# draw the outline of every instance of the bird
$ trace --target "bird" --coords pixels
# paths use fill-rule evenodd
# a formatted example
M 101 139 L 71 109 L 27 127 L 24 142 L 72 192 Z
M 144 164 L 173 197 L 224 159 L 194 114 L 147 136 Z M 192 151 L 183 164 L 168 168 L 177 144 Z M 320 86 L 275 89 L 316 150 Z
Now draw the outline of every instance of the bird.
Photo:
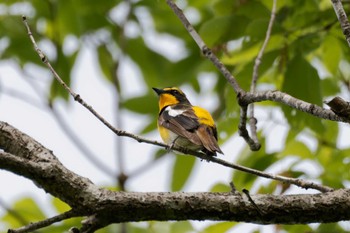
M 176 87 L 169 87 L 161 89 L 155 88 L 151 88 L 156 92 L 159 97 L 159 112 L 157 126 L 158 124 L 158 130 L 163 141 L 171 147 L 175 145 L 184 148 L 197 151 L 201 151 L 210 156 L 216 156 L 216 152 L 223 154 L 223 153 L 218 144 L 216 125 L 210 113 L 206 110 L 198 106 L 193 106 L 187 98 L 184 92 Z

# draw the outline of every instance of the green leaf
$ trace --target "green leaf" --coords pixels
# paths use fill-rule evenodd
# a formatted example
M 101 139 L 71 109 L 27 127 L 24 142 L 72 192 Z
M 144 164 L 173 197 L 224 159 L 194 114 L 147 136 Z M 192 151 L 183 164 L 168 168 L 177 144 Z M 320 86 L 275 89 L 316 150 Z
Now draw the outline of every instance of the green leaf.
M 234 4 L 232 4 L 232 0 L 216 0 L 218 1 L 213 1 L 213 10 L 215 11 L 215 15 L 219 15 L 220 16 L 224 15 L 228 15 L 232 12 Z
M 242 34 L 246 27 L 249 21 L 246 17 L 234 15 L 228 16 L 220 16 L 212 19 L 205 22 L 199 30 L 199 33 L 206 44 L 210 47 L 226 42 L 230 40 L 237 39 Z M 232 25 L 236 25 L 233 28 Z
M 290 95 L 307 102 L 318 105 L 318 106 L 322 106 L 321 88 L 320 81 L 318 74 L 315 68 L 310 65 L 299 53 L 287 64 L 287 68 L 285 73 L 285 77 L 282 86 L 282 91 Z M 292 108 L 288 106 L 283 105 L 282 109 L 291 126 L 300 129 L 307 127 L 318 133 L 322 133 L 324 128 L 320 119 L 311 115 Z
M 276 153 L 267 153 L 263 150 L 255 151 L 251 151 L 247 145 L 240 154 L 241 155 L 236 163 L 241 165 L 263 171 L 267 169 L 270 166 L 278 160 Z M 241 189 L 245 188 L 249 190 L 252 186 L 257 178 L 256 176 L 247 173 L 235 171 L 234 170 L 232 180 L 237 189 Z M 259 134 L 258 137 L 263 146 L 266 142 Z
M 322 60 L 329 72 L 334 75 L 337 73 L 339 65 L 342 55 L 342 49 L 339 43 L 338 39 L 331 35 L 327 34 L 327 35 L 324 40 L 321 47 L 322 51 Z
M 162 148 L 163 149 L 158 149 L 154 154 L 153 159 L 156 160 L 160 159 L 161 158 L 167 154 L 168 154 L 167 150 L 166 150 Z
M 326 78 L 321 80 L 321 84 L 322 92 L 324 97 L 327 96 L 333 96 L 339 93 L 340 91 L 340 85 L 334 80 L 336 79 L 329 77 L 331 78 Z
M 324 124 L 324 130 L 320 136 L 319 140 L 321 144 L 323 144 L 322 143 L 327 145 L 336 147 L 338 141 L 339 131 L 339 124 L 336 122 L 330 121 L 326 121 L 322 124 Z
M 263 43 L 263 41 L 257 41 L 257 42 L 246 44 L 241 48 L 238 50 L 234 51 L 229 55 L 224 55 L 222 59 L 222 63 L 229 65 L 238 65 L 244 63 L 253 63 L 260 50 Z M 281 49 L 284 46 L 285 40 L 284 36 L 280 34 L 276 34 L 271 36 L 268 44 L 265 50 L 265 54 L 273 51 Z M 265 55 L 264 55 L 262 64 L 263 65 L 265 61 Z
M 246 60 L 247 63 L 242 62 L 245 60 L 242 60 L 240 65 L 238 65 L 234 73 L 237 77 L 237 79 L 242 88 L 247 90 L 250 86 L 252 77 L 252 73 L 255 61 L 256 56 L 254 56 L 250 59 Z M 262 63 L 259 67 L 259 76 L 261 76 L 265 74 L 273 65 L 276 60 L 277 59 L 280 52 L 279 50 L 274 50 L 264 54 Z M 270 83 L 276 83 L 276 79 L 271 82 L 267 82 Z M 254 54 L 250 54 L 249 56 L 253 55 Z M 263 81 L 265 80 L 261 80 L 261 82 Z
M 106 45 L 107 44 L 101 44 L 97 49 L 100 68 L 103 73 L 105 77 L 109 82 L 113 83 L 117 80 L 114 80 L 116 75 L 116 71 L 117 63 L 114 59 L 111 53 L 108 49 Z
M 304 225 L 298 224 L 294 225 L 280 225 L 286 232 L 291 233 L 297 233 L 306 232 L 304 233 L 309 232 L 314 232 L 312 228 L 310 226 L 303 224 Z
M 139 38 L 132 39 L 128 40 L 128 42 L 125 49 L 130 57 L 138 66 L 141 71 L 143 76 L 143 80 L 146 82 L 149 87 L 156 87 L 154 86 L 162 87 L 169 86 L 169 81 L 165 78 L 172 63 L 168 61 L 165 57 L 153 51 L 147 47 L 143 39 L 139 37 Z M 173 84 L 176 81 L 172 80 Z
M 316 33 L 306 33 L 308 34 L 296 35 L 295 34 L 296 38 L 293 37 L 289 38 L 290 46 L 288 49 L 291 51 L 289 53 L 293 56 L 297 56 L 303 54 L 303 55 L 307 55 L 311 54 L 311 55 L 320 48 L 322 40 L 322 36 L 320 34 Z
M 249 18 L 256 19 L 265 18 L 269 18 L 270 16 L 270 10 L 265 7 L 260 1 L 248 1 L 242 4 L 237 4 L 238 7 L 237 8 L 238 12 L 237 13 L 241 15 L 241 14 Z
M 324 168 L 324 170 L 320 177 L 324 185 L 326 185 L 335 188 L 344 188 L 343 181 L 349 178 L 348 171 L 348 164 L 344 164 L 344 159 L 348 157 L 349 150 L 347 153 L 342 153 L 342 151 L 335 150 L 331 145 L 321 145 L 316 152 L 317 156 L 315 157 Z
M 266 34 L 266 31 L 268 27 L 269 21 L 269 19 L 265 18 L 263 19 L 258 19 L 254 20 L 247 26 L 246 30 L 246 34 L 253 38 L 254 39 L 261 39 L 265 38 Z
M 170 231 L 170 224 L 167 222 L 163 222 L 151 221 L 153 222 L 149 222 L 149 227 L 146 232 L 155 233 L 171 232 Z
M 300 157 L 300 158 L 309 159 L 314 157 L 314 156 L 308 147 L 302 142 L 295 140 L 291 140 L 286 143 L 286 147 L 285 148 L 277 157 L 281 158 L 282 157 L 290 155 L 294 155 Z
M 193 228 L 193 227 L 189 221 L 180 221 L 178 222 L 172 223 L 170 229 L 170 233 L 192 233 L 194 229 Z
M 182 189 L 189 178 L 195 164 L 196 160 L 197 159 L 193 156 L 183 155 L 176 155 L 175 162 L 173 168 L 172 174 L 171 189 L 173 191 L 178 191 Z
M 347 233 L 348 231 L 343 229 L 343 228 L 338 225 L 340 224 L 334 223 L 322 223 L 324 224 L 320 224 L 318 228 L 313 232 L 318 233 L 327 233 L 332 232 L 343 233 Z
M 123 101 L 121 105 L 122 107 L 134 112 L 142 114 L 151 114 L 155 115 L 155 113 L 158 113 L 158 101 L 156 95 L 157 94 L 149 93 L 143 96 L 137 97 L 136 97 Z
M 157 127 L 157 123 L 158 115 L 154 114 L 153 113 L 151 118 L 152 118 L 149 123 L 144 126 L 138 133 L 138 134 L 144 135 L 142 134 L 146 134 L 156 129 Z
M 15 202 L 11 209 L 16 213 L 18 213 L 20 217 L 21 221 L 17 218 L 8 212 L 2 217 L 2 221 L 7 223 L 8 224 L 10 228 L 17 228 L 29 223 L 30 222 L 34 222 L 42 220 L 43 220 L 47 217 L 44 214 L 41 209 L 33 199 L 29 198 L 24 198 Z
M 217 183 L 209 190 L 212 192 L 229 192 L 231 191 L 231 187 L 228 185 L 224 183 Z
M 6 46 L 2 52 L 3 47 L 0 50 L 1 60 L 12 59 L 21 66 L 28 63 L 33 63 L 38 65 L 43 66 L 42 62 L 34 49 L 32 44 L 28 36 L 24 27 L 22 27 L 21 16 L 13 16 L 7 15 L 5 18 L 1 18 L 0 30 L 0 34 L 3 35 L 2 38 L 7 38 L 9 43 L 7 47 Z M 37 35 L 33 29 L 34 36 L 37 37 Z M 39 38 L 37 42 L 40 42 Z
M 225 117 L 219 121 L 217 123 L 217 128 L 219 140 L 219 143 L 223 143 L 230 139 L 232 135 L 236 133 L 238 129 L 237 124 L 238 126 L 239 121 L 239 117 L 234 115 L 231 117 L 232 116 Z
M 72 2 L 62 1 L 58 1 L 50 7 L 56 8 L 55 21 L 56 21 L 55 26 L 59 29 L 60 33 L 58 35 L 62 34 L 62 40 L 68 34 L 74 34 L 80 37 L 82 34 L 103 28 L 110 24 L 108 19 L 108 15 L 111 9 L 116 5 L 116 1 L 106 1 L 103 5 L 93 0 L 77 0 Z
M 52 204 L 55 208 L 57 212 L 58 213 L 62 213 L 67 211 L 71 209 L 71 207 L 69 205 L 57 198 L 53 198 L 52 200 Z
M 238 224 L 234 222 L 220 222 L 222 223 L 217 223 L 209 226 L 202 231 L 202 233 L 224 233 L 226 232 L 236 225 Z

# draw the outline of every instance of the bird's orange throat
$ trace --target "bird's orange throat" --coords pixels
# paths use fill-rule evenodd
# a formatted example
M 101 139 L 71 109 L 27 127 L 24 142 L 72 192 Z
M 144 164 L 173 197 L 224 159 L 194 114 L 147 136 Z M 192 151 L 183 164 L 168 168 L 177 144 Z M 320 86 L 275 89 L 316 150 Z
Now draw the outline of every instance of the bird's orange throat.
M 164 93 L 159 96 L 159 111 L 160 111 L 166 106 L 176 104 L 180 102 L 176 99 L 176 97 L 172 95 L 167 93 Z

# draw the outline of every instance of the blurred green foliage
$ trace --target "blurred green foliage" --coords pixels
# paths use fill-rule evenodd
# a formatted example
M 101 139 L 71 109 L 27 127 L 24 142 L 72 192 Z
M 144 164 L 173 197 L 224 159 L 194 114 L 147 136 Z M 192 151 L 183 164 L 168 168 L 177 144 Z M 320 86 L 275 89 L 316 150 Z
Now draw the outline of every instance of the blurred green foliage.
M 123 97 L 121 105 L 123 109 L 155 119 L 157 112 L 156 98 L 150 87 L 183 86 L 191 87 L 195 91 L 201 94 L 203 87 L 200 83 L 200 74 L 210 73 L 215 81 L 210 93 L 220 99 L 213 112 L 218 124 L 220 142 L 226 142 L 237 134 L 237 126 L 239 119 L 239 109 L 236 102 L 235 94 L 212 64 L 200 54 L 200 50 L 168 6 L 165 1 L 103 1 L 85 0 L 65 1 L 53 0 L 49 1 L 33 0 L 29 1 L 9 0 L 0 3 L 0 27 L 1 61 L 12 60 L 19 64 L 21 68 L 26 69 L 28 64 L 43 66 L 34 51 L 21 21 L 21 14 L 26 14 L 36 39 L 40 43 L 49 44 L 51 49 L 49 58 L 54 68 L 69 85 L 72 80 L 71 72 L 77 61 L 77 56 L 84 45 L 95 51 L 96 60 L 105 79 L 119 91 Z M 341 88 L 349 92 L 349 75 L 341 67 L 350 66 L 349 48 L 342 33 L 331 4 L 330 0 L 283 0 L 278 2 L 275 24 L 259 70 L 258 88 L 279 89 L 303 100 L 319 105 L 328 97 L 340 94 Z M 350 148 L 337 148 L 337 141 L 342 125 L 333 122 L 325 121 L 276 103 L 266 102 L 257 105 L 272 116 L 268 119 L 259 119 L 259 136 L 263 146 L 259 152 L 252 152 L 246 147 L 242 150 L 236 162 L 242 165 L 261 170 L 266 170 L 289 157 L 297 158 L 280 173 L 294 177 L 315 178 L 322 183 L 337 188 L 342 188 L 350 179 L 348 168 Z M 198 0 L 196 1 L 181 1 L 181 6 L 205 41 L 234 75 L 245 90 L 249 88 L 254 62 L 264 40 L 272 6 L 272 0 Z M 126 57 L 134 62 L 142 75 L 143 81 L 140 85 L 146 85 L 148 91 L 132 97 L 124 97 L 123 90 L 118 74 L 119 61 Z M 20 227 L 24 222 L 37 221 L 46 217 L 43 211 L 32 199 L 26 198 L 13 204 L 12 209 L 21 213 L 23 222 L 8 213 L 0 218 L 10 227 Z M 172 59 L 147 43 L 147 35 L 149 31 L 162 35 L 167 35 L 181 42 L 184 49 L 180 59 Z M 128 232 L 134 233 L 141 232 L 196 232 L 190 222 L 150 222 L 145 224 L 128 224 Z M 197 161 L 193 157 L 176 156 L 173 167 L 170 189 L 174 191 L 183 189 Z M 282 124 L 289 129 L 278 151 L 267 152 L 264 141 L 268 131 L 277 124 Z M 345 232 L 339 224 L 321 225 L 311 227 L 307 225 L 283 226 L 276 226 L 276 232 Z M 257 185 L 257 177 L 244 173 L 232 171 L 232 179 L 237 187 L 251 188 Z M 271 193 L 275 192 L 284 193 L 289 187 L 270 180 L 267 184 L 258 186 L 257 192 Z M 62 232 L 72 226 L 79 226 L 80 219 L 72 219 L 52 226 L 39 232 Z M 68 99 L 68 95 L 57 82 L 52 81 L 49 99 L 53 101 L 59 98 Z M 231 229 L 235 229 L 236 223 L 214 223 L 201 232 L 226 232 Z M 301 163 L 310 161 L 321 169 L 321 174 L 317 177 L 298 168 Z M 70 38 L 75 38 L 78 42 L 76 48 L 68 52 L 63 49 Z M 140 132 L 145 133 L 155 130 L 156 124 L 154 120 L 146 123 Z M 217 183 L 211 191 L 230 191 L 227 184 Z M 65 209 L 64 204 L 55 199 L 52 204 L 60 214 Z M 282 112 L 287 122 L 280 123 L 273 116 L 274 111 Z M 315 142 L 315 148 L 311 148 L 300 137 L 307 137 Z M 97 232 L 114 232 L 117 228 L 113 225 Z M 136 31 L 131 36 L 124 32 L 132 25 Z M 164 154 L 158 151 L 153 159 L 157 159 Z M 125 14 L 124 18 L 116 14 Z

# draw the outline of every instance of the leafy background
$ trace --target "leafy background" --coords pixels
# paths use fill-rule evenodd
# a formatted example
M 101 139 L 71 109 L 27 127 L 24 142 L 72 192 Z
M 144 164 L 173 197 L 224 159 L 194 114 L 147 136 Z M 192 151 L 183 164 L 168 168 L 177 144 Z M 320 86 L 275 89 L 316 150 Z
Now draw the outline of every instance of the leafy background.
M 237 134 L 239 111 L 234 92 L 211 63 L 202 56 L 197 46 L 168 6 L 165 1 L 95 1 L 91 0 L 61 1 L 22 1 L 10 0 L 0 3 L 0 63 L 0 92 L 1 120 L 6 120 L 10 123 L 22 121 L 16 125 L 21 129 L 33 124 L 31 135 L 45 145 L 50 145 L 58 155 L 65 153 L 54 146 L 62 140 L 73 141 L 68 130 L 64 130 L 56 136 L 53 142 L 48 142 L 43 135 L 56 134 L 55 130 L 48 129 L 46 120 L 35 124 L 32 114 L 39 107 L 61 127 L 67 126 L 80 137 L 84 148 L 95 147 L 86 141 L 91 140 L 99 145 L 99 149 L 91 153 L 97 170 L 105 170 L 105 181 L 99 184 L 115 190 L 139 191 L 152 190 L 152 183 L 159 183 L 158 177 L 164 178 L 161 191 L 200 191 L 204 186 L 207 191 L 229 191 L 229 181 L 234 182 L 238 189 L 247 188 L 253 193 L 270 193 L 281 194 L 307 192 L 300 189 L 240 172 L 228 171 L 220 173 L 222 169 L 187 156 L 167 154 L 164 150 L 118 138 L 109 133 L 107 138 L 102 138 L 93 119 L 84 124 L 91 116 L 74 115 L 78 111 L 84 111 L 74 103 L 43 66 L 34 51 L 21 20 L 21 15 L 26 14 L 36 38 L 55 69 L 65 81 L 77 89 L 92 85 L 89 78 L 77 80 L 76 73 L 93 65 L 98 71 L 94 81 L 104 88 L 91 87 L 83 97 L 90 103 L 94 103 L 118 127 L 138 134 L 156 138 L 157 98 L 150 87 L 181 86 L 193 102 L 209 109 L 217 122 L 220 140 L 226 160 L 257 169 L 297 178 L 310 179 L 335 188 L 349 187 L 349 129 L 347 125 L 318 119 L 280 104 L 265 102 L 257 104 L 258 132 L 263 146 L 259 152 L 252 152 Z M 349 100 L 349 49 L 329 0 L 278 0 L 277 13 L 270 41 L 265 52 L 259 71 L 258 90 L 277 89 L 314 104 L 322 105 L 323 101 L 337 95 Z M 249 89 L 255 59 L 264 40 L 272 6 L 272 0 L 216 0 L 184 1 L 178 3 L 208 45 L 235 76 L 245 91 Z M 247 232 L 265 232 L 267 227 L 226 222 L 208 222 L 204 224 L 193 222 L 148 222 L 113 225 L 97 232 L 239 232 L 243 229 Z M 42 220 L 47 216 L 69 209 L 65 204 L 54 198 L 48 198 L 44 202 L 39 202 L 29 194 L 21 197 L 12 203 L 1 203 L 3 210 L 1 220 L 3 229 L 19 227 L 28 222 Z M 270 226 L 268 231 L 281 232 L 347 232 L 349 225 L 340 223 L 283 226 Z M 80 219 L 72 219 L 44 229 L 39 232 L 61 232 L 79 224 Z M 10 111 L 5 98 L 12 100 L 10 109 L 16 108 L 20 101 L 32 106 L 26 115 L 5 115 Z M 8 67 L 14 70 L 23 80 L 20 85 L 10 86 Z M 88 160 L 89 154 L 78 146 L 82 161 Z M 148 157 L 140 167 L 133 166 L 141 156 Z M 101 166 L 114 165 L 109 173 Z M 215 177 L 215 183 L 207 183 L 207 179 Z M 82 168 L 79 172 L 91 178 Z M 345 10 L 349 10 L 349 3 L 344 3 Z M 108 99 L 100 99 L 107 92 Z M 32 89 L 30 93 L 26 91 L 29 85 Z M 69 168 L 76 166 L 66 162 Z M 157 170 L 156 175 L 149 170 Z

